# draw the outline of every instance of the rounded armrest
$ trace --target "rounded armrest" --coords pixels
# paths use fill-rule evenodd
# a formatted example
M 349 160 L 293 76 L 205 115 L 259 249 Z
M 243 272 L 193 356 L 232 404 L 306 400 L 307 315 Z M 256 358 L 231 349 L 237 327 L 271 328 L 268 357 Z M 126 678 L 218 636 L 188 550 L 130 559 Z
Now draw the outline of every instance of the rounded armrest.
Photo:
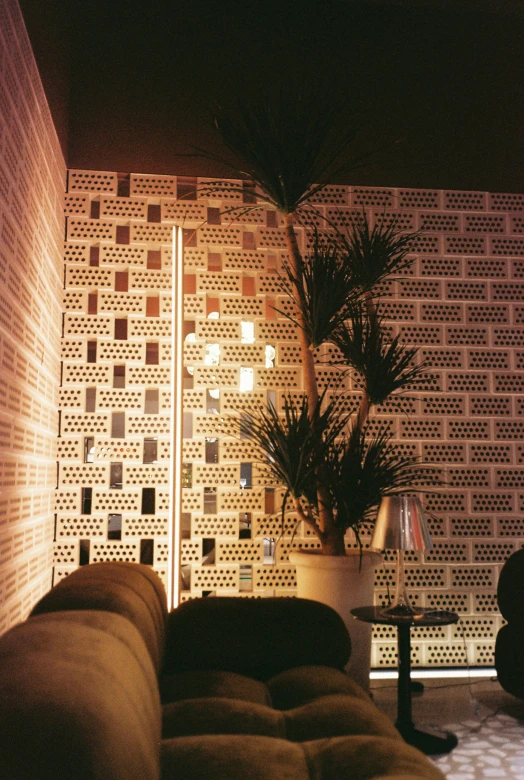
M 89 780 L 159 780 L 159 754 L 161 719 L 160 702 L 153 664 L 138 630 L 125 617 L 105 611 L 76 610 L 35 616 L 16 626 L 0 638 L 0 743 L 2 747 L 1 776 L 13 780 L 33 778 L 41 780 Z
M 161 669 L 164 651 L 167 614 L 167 606 L 165 590 L 159 577 L 149 566 L 126 562 L 102 562 L 87 565 L 74 571 L 49 591 L 34 607 L 31 614 L 35 615 L 70 610 L 100 610 L 117 613 L 131 621 L 140 632 L 148 648 L 157 671 Z

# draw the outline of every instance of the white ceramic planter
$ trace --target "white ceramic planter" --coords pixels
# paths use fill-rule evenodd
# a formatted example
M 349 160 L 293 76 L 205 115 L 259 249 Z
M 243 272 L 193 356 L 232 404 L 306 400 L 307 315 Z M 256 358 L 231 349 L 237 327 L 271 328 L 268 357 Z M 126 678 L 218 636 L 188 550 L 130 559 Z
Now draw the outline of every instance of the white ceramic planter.
M 354 607 L 373 605 L 374 575 L 375 568 L 382 562 L 382 556 L 376 552 L 352 550 L 345 556 L 325 556 L 316 551 L 292 551 L 289 556 L 290 562 L 296 566 L 297 582 L 297 596 L 319 601 L 332 607 L 340 614 L 350 634 L 352 647 L 351 657 L 346 670 L 357 683 L 367 691 L 369 687 L 372 625 L 357 620 L 349 613 Z

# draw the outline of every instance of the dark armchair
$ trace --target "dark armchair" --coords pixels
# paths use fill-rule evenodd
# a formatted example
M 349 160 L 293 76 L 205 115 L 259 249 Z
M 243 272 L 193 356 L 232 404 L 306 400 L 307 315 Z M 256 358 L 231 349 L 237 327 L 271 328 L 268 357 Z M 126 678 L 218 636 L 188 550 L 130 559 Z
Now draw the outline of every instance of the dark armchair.
M 507 623 L 499 631 L 496 638 L 495 659 L 495 666 L 500 684 L 507 692 L 519 698 L 524 699 L 524 548 L 512 554 L 505 563 L 500 574 L 497 593 L 500 612 Z

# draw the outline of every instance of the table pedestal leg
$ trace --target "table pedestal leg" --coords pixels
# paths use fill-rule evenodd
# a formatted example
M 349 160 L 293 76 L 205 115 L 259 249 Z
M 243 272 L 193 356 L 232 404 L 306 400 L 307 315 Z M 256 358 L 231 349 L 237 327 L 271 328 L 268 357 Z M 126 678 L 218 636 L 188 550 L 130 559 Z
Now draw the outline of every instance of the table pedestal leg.
M 412 719 L 411 679 L 410 636 L 410 625 L 398 625 L 398 678 L 397 701 L 397 720 L 395 725 L 407 743 L 416 747 L 426 754 L 436 754 L 450 752 L 458 743 L 457 737 L 453 733 L 440 731 L 436 729 L 423 730 L 415 728 Z
M 398 677 L 397 700 L 397 719 L 396 726 L 402 732 L 414 728 L 412 720 L 411 676 L 410 641 L 410 625 L 398 625 Z

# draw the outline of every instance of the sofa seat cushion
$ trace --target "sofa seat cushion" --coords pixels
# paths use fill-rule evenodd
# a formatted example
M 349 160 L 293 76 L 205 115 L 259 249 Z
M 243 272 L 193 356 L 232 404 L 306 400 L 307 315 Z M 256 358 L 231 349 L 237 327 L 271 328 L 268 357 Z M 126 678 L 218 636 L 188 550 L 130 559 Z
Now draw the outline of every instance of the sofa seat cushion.
M 363 734 L 401 738 L 389 719 L 369 701 L 343 694 L 334 694 L 320 697 L 308 703 L 290 710 L 276 710 L 271 707 L 244 701 L 214 697 L 184 700 L 168 704 L 163 707 L 163 738 L 203 734 L 252 734 L 269 736 L 297 741 L 307 741 L 324 737 Z
M 160 684 L 160 695 L 163 703 L 175 702 L 186 699 L 214 697 L 232 699 L 263 705 L 271 705 L 271 700 L 267 686 L 262 682 L 246 676 L 232 672 L 211 670 L 193 670 L 166 675 L 162 677 Z
M 268 680 L 267 684 L 272 704 L 275 708 L 286 710 L 305 704 L 321 696 L 340 693 L 369 702 L 369 695 L 343 671 L 326 666 L 306 665 L 286 670 Z
M 389 776 L 399 780 L 443 780 L 443 775 L 424 755 L 399 739 L 373 736 L 345 736 L 299 743 L 262 736 L 215 735 L 179 737 L 162 741 L 162 780 L 210 780 L 269 780 L 368 780 L 386 780 Z
M 163 706 L 162 723 L 162 734 L 164 738 L 205 734 L 249 734 L 285 738 L 285 721 L 282 713 L 269 706 L 237 699 L 213 697 L 192 698 L 169 703 Z

